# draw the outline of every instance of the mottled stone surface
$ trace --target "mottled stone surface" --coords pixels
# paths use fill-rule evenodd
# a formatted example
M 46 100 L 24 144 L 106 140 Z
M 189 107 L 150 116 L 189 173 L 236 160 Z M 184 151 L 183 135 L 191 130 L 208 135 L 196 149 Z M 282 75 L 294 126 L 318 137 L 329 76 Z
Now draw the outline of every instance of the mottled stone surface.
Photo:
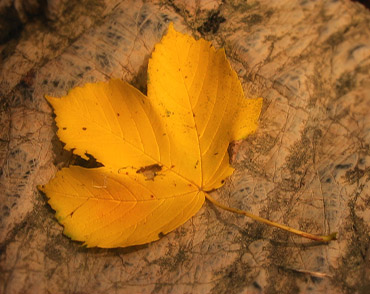
M 237 1 L 192 0 L 156 1 L 83 0 L 79 1 L 64 1 L 55 8 L 56 20 L 34 19 L 26 24 L 20 34 L 0 46 L 0 204 L 0 293 L 370 293 L 370 260 L 369 239 L 370 205 L 370 12 L 359 4 L 348 1 Z M 199 213 L 180 228 L 152 244 L 126 249 L 87 249 L 65 237 L 44 197 L 36 189 L 36 185 L 47 182 L 60 167 L 78 160 L 63 149 L 55 134 L 52 112 L 42 95 L 64 95 L 71 87 L 116 76 L 130 82 L 145 92 L 147 62 L 155 43 L 159 41 L 171 20 L 177 30 L 210 40 L 218 47 L 224 47 L 231 62 L 241 79 L 248 97 L 265 97 L 259 130 L 242 143 L 233 163 L 237 170 L 224 187 L 212 194 L 220 201 L 231 206 L 247 210 L 275 221 L 317 234 L 338 231 L 338 240 L 327 245 L 317 244 L 218 209 L 207 202 Z

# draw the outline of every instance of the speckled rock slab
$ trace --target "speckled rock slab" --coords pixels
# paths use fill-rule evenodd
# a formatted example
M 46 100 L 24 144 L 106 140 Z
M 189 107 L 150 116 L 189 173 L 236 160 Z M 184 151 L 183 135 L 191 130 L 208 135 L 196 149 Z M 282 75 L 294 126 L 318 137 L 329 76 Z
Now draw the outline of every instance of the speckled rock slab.
M 34 20 L 26 24 L 19 36 L 0 46 L 0 190 L 1 213 L 0 226 L 0 293 L 290 293 L 366 293 L 370 286 L 369 224 L 370 220 L 370 11 L 359 4 L 348 1 L 209 1 L 195 0 L 153 1 L 85 0 L 81 1 L 63 1 L 58 7 L 56 20 Z M 338 240 L 327 245 L 317 244 L 218 209 L 207 202 L 199 213 L 180 228 L 154 243 L 132 248 L 104 249 L 87 249 L 65 237 L 44 197 L 36 189 L 36 185 L 47 182 L 59 168 L 77 160 L 63 149 L 55 134 L 52 112 L 42 95 L 62 96 L 73 87 L 114 77 L 127 80 L 145 93 L 147 63 L 154 46 L 161 38 L 171 20 L 177 30 L 210 40 L 217 48 L 224 47 L 233 67 L 237 71 L 248 97 L 265 97 L 259 130 L 242 143 L 233 161 L 236 171 L 223 188 L 213 193 L 213 197 L 230 206 L 247 210 L 283 224 L 318 234 L 338 231 Z

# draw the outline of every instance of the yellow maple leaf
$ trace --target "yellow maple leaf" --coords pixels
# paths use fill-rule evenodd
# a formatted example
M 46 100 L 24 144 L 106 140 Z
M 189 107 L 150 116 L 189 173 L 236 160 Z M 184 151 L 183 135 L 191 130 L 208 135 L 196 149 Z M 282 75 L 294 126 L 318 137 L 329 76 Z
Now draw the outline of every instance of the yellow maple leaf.
M 200 209 L 206 197 L 212 202 L 225 209 L 252 216 L 245 212 L 225 207 L 214 200 L 206 193 L 223 185 L 225 179 L 232 174 L 233 169 L 229 164 L 228 146 L 231 141 L 241 139 L 255 131 L 262 104 L 262 99 L 246 99 L 236 73 L 231 68 L 223 49 L 217 50 L 208 42 L 202 39 L 196 41 L 191 37 L 175 31 L 171 24 L 168 32 L 156 46 L 148 65 L 148 97 L 127 83 L 117 79 L 83 86 L 71 90 L 66 97 L 58 98 L 47 97 L 55 112 L 59 138 L 66 144 L 65 148 L 84 158 L 89 153 L 105 166 L 91 169 L 73 166 L 60 170 L 48 184 L 38 188 L 46 194 L 59 222 L 64 226 L 64 233 L 74 240 L 83 241 L 87 247 L 97 246 L 106 248 L 131 246 L 150 242 L 182 225 Z
M 65 148 L 83 157 L 89 153 L 105 166 L 91 169 L 74 166 L 62 169 L 50 182 L 40 188 L 47 195 L 59 221 L 65 228 L 64 233 L 74 240 L 84 241 L 87 246 L 112 247 L 123 247 L 151 242 L 181 225 L 196 213 L 204 202 L 206 192 L 220 187 L 233 170 L 229 163 L 228 146 L 231 141 L 243 138 L 256 129 L 263 99 L 246 99 L 236 73 L 232 70 L 223 50 L 215 50 L 205 39 L 195 40 L 191 37 L 175 31 L 171 24 L 168 32 L 156 46 L 148 66 L 148 97 L 127 83 L 117 79 L 83 86 L 71 90 L 66 97 L 58 98 L 47 97 L 55 112 L 59 138 L 66 144 Z

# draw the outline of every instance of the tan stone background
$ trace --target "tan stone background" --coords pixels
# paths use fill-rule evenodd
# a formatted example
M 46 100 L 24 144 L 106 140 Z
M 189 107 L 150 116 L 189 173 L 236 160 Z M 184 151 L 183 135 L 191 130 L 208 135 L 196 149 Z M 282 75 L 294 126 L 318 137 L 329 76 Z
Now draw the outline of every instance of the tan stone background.
M 0 251 L 0 293 L 325 293 L 370 293 L 370 252 L 369 247 L 370 195 L 370 11 L 360 4 L 349 1 L 319 1 L 159 0 L 151 1 L 115 0 L 71 1 L 49 1 L 43 17 L 27 18 L 27 12 L 19 18 L 20 30 L 0 45 Z M 241 79 L 247 96 L 265 97 L 259 130 L 243 142 L 233 164 L 237 170 L 224 187 L 212 195 L 221 202 L 303 230 L 318 234 L 338 231 L 338 240 L 326 245 L 312 242 L 218 209 L 207 202 L 196 216 L 178 229 L 152 244 L 126 249 L 86 249 L 62 235 L 62 228 L 56 221 L 45 197 L 36 190 L 36 185 L 47 182 L 60 167 L 79 160 L 63 150 L 56 136 L 52 112 L 42 95 L 65 95 L 70 88 L 89 82 L 118 77 L 130 82 L 145 92 L 147 62 L 155 43 L 160 40 L 171 20 L 177 30 L 210 40 L 217 47 L 224 47 L 231 62 Z

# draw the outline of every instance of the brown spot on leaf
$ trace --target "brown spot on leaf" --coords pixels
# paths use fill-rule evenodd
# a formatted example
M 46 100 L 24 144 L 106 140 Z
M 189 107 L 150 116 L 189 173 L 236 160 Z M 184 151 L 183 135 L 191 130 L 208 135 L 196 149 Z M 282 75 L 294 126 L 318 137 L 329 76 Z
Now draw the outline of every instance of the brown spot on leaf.
M 85 127 L 83 127 L 82 130 L 86 131 L 88 129 Z
M 141 174 L 145 177 L 146 180 L 154 180 L 154 179 L 158 172 L 162 170 L 162 166 L 161 166 L 157 164 L 153 164 L 153 165 L 146 166 L 139 168 L 136 172 L 136 173 Z

